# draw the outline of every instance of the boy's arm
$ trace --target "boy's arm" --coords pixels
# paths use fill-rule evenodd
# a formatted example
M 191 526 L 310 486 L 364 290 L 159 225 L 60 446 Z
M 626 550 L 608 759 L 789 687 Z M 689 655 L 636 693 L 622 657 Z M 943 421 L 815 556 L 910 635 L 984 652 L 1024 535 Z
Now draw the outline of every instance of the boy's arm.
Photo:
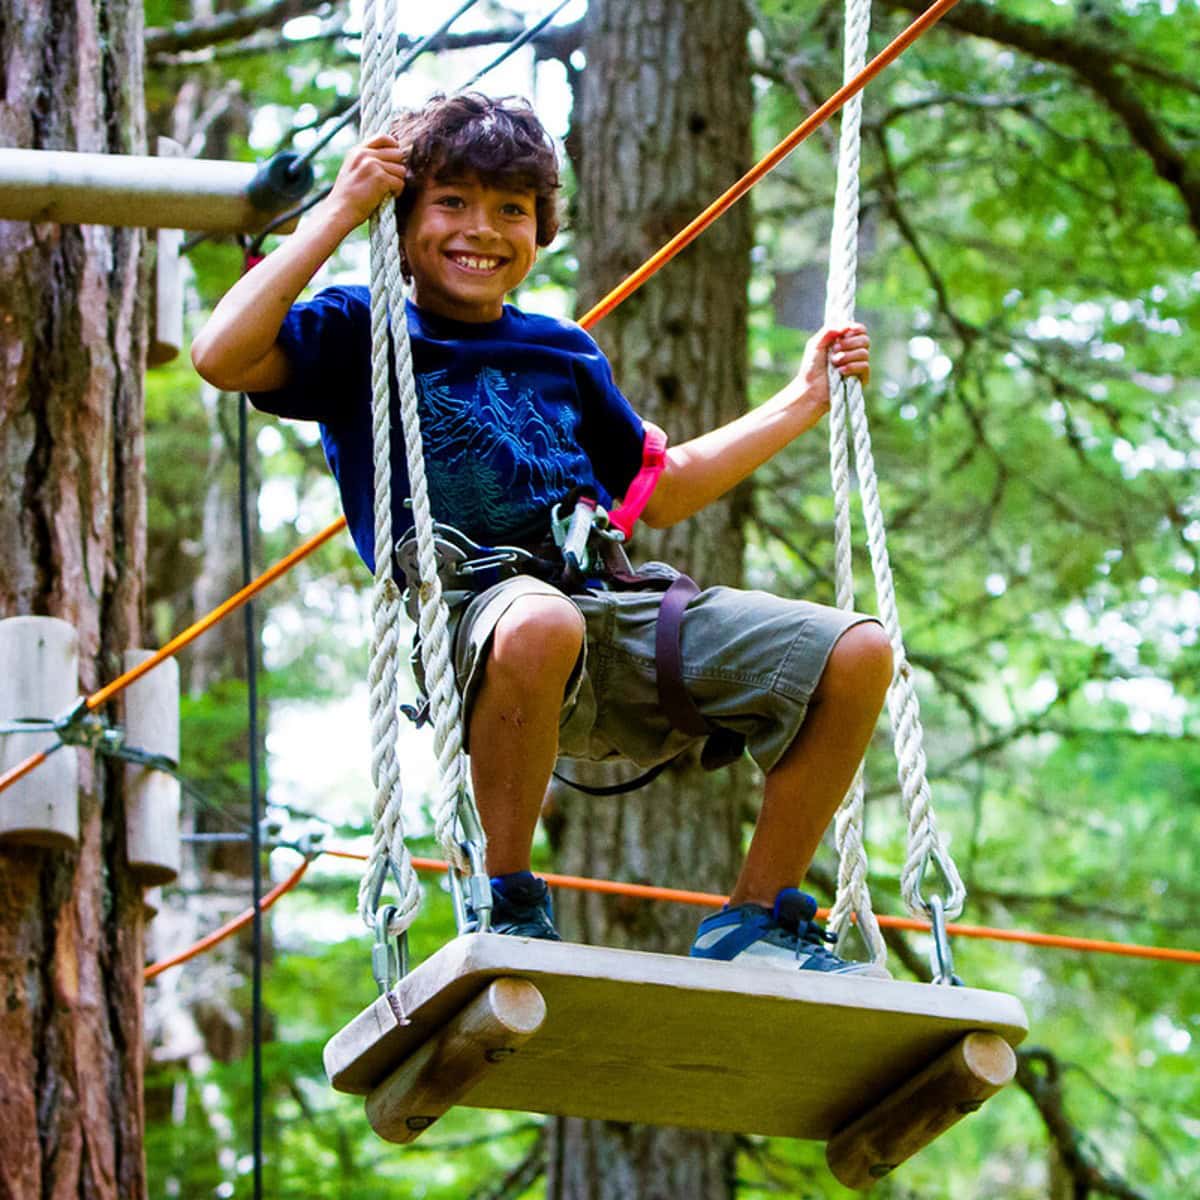
M 766 403 L 721 427 L 667 450 L 665 469 L 641 518 L 651 527 L 664 528 L 687 518 L 730 490 L 801 434 L 813 427 L 830 408 L 827 368 L 829 362 L 844 376 L 857 376 L 865 386 L 869 376 L 869 339 L 865 327 L 856 323 L 843 329 L 821 329 L 808 343 L 800 369 L 792 381 Z
M 192 344 L 192 361 L 198 373 L 211 384 L 227 391 L 273 391 L 287 384 L 290 364 L 275 342 L 287 313 L 310 279 L 351 231 L 363 222 L 386 197 L 402 193 L 405 181 L 404 154 L 390 136 L 379 135 L 348 153 L 329 196 L 310 213 L 299 230 L 238 281 L 220 301 Z

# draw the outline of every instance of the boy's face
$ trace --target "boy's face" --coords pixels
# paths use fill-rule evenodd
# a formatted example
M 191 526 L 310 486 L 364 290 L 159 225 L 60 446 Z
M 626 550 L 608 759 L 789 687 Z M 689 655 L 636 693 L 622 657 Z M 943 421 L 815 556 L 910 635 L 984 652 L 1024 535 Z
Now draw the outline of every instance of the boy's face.
M 494 321 L 501 317 L 505 296 L 526 277 L 537 256 L 535 195 L 532 190 L 493 186 L 471 174 L 459 179 L 428 181 L 419 192 L 407 222 L 403 242 L 414 281 L 414 300 L 420 307 L 446 317 L 469 322 Z

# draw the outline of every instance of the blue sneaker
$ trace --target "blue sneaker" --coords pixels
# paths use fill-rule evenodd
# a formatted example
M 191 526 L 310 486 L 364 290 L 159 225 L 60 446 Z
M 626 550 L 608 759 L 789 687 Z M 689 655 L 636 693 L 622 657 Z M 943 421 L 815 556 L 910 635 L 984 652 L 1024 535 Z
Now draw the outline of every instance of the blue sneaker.
M 773 967 L 891 979 L 885 967 L 868 962 L 851 962 L 838 957 L 828 947 L 836 942 L 836 935 L 826 932 L 814 920 L 817 908 L 816 899 L 794 888 L 785 888 L 778 893 L 772 908 L 750 903 L 724 909 L 701 922 L 690 951 L 691 957 Z
M 491 878 L 493 903 L 490 931 L 498 934 L 556 941 L 562 940 L 554 925 L 551 897 L 546 882 L 526 870 Z

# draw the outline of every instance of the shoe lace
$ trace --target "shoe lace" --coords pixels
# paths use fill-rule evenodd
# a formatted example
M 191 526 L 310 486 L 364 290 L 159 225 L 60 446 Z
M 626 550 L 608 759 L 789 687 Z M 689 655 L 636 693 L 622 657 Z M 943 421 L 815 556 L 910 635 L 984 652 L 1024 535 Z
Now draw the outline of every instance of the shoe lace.
M 837 944 L 838 934 L 823 929 L 817 922 L 811 920 L 801 921 L 778 920 L 772 922 L 774 927 L 768 935 L 769 940 L 793 950 L 797 959 L 804 957 L 836 957 L 829 948 Z

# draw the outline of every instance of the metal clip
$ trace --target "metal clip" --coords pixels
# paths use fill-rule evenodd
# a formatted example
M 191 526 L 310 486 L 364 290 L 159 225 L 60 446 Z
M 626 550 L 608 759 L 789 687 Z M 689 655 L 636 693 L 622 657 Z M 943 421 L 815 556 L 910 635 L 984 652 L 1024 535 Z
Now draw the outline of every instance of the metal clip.
M 376 914 L 375 943 L 372 948 L 372 973 L 381 996 L 387 994 L 407 972 L 407 930 L 394 940 L 389 935 L 389 927 L 399 909 L 394 905 L 386 905 Z
M 486 837 L 475 813 L 474 807 L 460 799 L 457 816 L 464 836 L 460 844 L 470 864 L 470 873 L 465 878 L 456 870 L 450 870 L 449 881 L 457 928 L 460 934 L 490 931 L 493 900 L 490 879 L 487 871 L 483 848 L 486 843 Z
M 562 553 L 567 573 L 580 575 L 588 569 L 589 559 L 587 544 L 597 518 L 598 507 L 596 499 L 582 494 L 576 501 L 570 517 L 562 517 L 560 504 L 553 507 L 551 518 L 554 540 Z
M 457 566 L 457 576 L 470 576 L 487 570 L 515 563 L 520 559 L 516 551 L 498 551 L 479 558 L 466 561 Z
M 952 953 L 947 932 L 945 913 L 941 897 L 935 894 L 931 898 L 928 908 L 931 920 L 932 944 L 930 959 L 933 984 L 962 987 L 964 983 L 954 972 Z

